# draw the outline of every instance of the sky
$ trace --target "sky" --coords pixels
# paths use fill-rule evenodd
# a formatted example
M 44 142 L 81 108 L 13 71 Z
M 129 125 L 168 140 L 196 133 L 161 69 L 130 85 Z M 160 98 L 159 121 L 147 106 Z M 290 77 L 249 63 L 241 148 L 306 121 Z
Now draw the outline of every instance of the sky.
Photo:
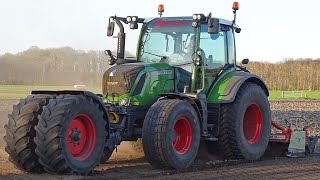
M 157 8 L 158 4 L 164 4 L 165 8 L 164 16 L 190 16 L 195 13 L 207 14 L 212 11 L 213 16 L 232 20 L 232 0 L 200 0 L 196 1 L 176 0 L 118 0 L 114 1 L 104 0 L 0 0 L 0 54 L 8 53 L 16 53 L 27 49 L 32 46 L 37 46 L 41 48 L 54 48 L 66 46 L 87 51 L 94 50 L 116 49 L 116 39 L 106 36 L 108 18 L 112 15 L 123 16 L 135 15 L 141 17 L 158 17 Z M 246 58 L 257 61 L 277 62 L 287 58 L 320 58 L 320 31 L 319 14 L 320 0 L 307 0 L 303 1 L 293 0 L 269 0 L 265 1 L 251 0 L 239 0 L 240 8 L 237 14 L 237 23 L 243 31 L 236 35 L 237 55 L 237 61 Z M 127 35 L 126 44 L 126 51 L 135 52 L 139 30 L 131 30 L 125 25 Z

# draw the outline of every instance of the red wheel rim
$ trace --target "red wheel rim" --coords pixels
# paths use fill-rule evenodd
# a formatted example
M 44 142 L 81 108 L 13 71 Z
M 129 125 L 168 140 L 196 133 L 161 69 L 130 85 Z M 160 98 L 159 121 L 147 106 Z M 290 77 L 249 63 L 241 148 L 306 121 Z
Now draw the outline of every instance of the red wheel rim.
M 80 114 L 72 118 L 72 119 L 67 130 L 67 135 L 66 140 L 67 148 L 70 153 L 73 157 L 75 159 L 81 161 L 85 160 L 91 155 L 95 145 L 96 141 L 96 130 L 94 125 L 90 117 L 84 114 Z
M 175 123 L 174 126 L 174 130 L 176 134 L 176 137 L 173 142 L 173 146 L 177 153 L 183 155 L 181 154 L 185 154 L 189 149 L 191 145 L 192 141 L 192 128 L 188 119 L 184 117 L 180 117 Z
M 247 107 L 244 117 L 243 123 L 243 127 L 244 135 L 247 140 L 250 144 L 254 144 L 259 138 L 261 134 L 262 124 L 262 114 L 258 105 L 256 104 L 252 104 Z

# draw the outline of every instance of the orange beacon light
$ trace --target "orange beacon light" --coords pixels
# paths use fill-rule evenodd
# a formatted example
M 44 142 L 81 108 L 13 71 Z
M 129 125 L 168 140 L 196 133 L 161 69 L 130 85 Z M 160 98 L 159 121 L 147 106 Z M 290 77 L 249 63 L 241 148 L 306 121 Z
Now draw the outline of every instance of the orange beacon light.
M 158 8 L 158 12 L 161 18 L 163 11 L 164 13 L 164 5 L 163 4 L 159 4 Z

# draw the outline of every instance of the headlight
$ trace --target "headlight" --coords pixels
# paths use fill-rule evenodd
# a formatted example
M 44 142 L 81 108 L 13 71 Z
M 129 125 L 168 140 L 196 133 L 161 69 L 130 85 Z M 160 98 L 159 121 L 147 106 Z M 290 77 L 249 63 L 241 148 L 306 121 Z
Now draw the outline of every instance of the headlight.
M 129 15 L 126 19 L 129 24 L 132 20 L 132 19 Z
M 198 50 L 197 53 L 197 55 L 202 56 L 202 50 Z
M 132 21 L 134 22 L 138 19 L 136 17 L 132 17 Z
M 194 28 L 198 26 L 198 23 L 195 21 L 192 22 L 192 27 L 194 27 Z
M 196 20 L 197 19 L 197 15 L 195 13 L 192 18 L 194 19 L 192 20 Z
M 121 106 L 125 106 L 129 104 L 129 99 L 127 98 L 125 98 L 121 100 L 120 99 L 119 104 Z
M 201 15 L 199 15 L 201 14 L 197 15 L 197 20 L 200 20 L 201 19 Z

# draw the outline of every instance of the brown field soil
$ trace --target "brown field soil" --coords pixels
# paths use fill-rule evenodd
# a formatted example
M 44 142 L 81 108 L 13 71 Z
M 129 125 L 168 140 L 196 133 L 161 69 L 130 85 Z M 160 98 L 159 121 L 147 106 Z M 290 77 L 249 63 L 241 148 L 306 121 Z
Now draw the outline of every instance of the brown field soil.
M 143 153 L 137 153 L 131 148 L 131 144 L 127 142 L 123 143 L 119 146 L 118 151 L 114 153 L 108 162 L 96 168 L 96 172 L 94 176 L 84 177 L 80 176 L 41 174 L 30 174 L 16 169 L 8 160 L 8 156 L 4 149 L 5 145 L 3 139 L 5 132 L 3 127 L 8 121 L 7 115 L 12 109 L 12 105 L 17 103 L 17 100 L 0 100 L 0 179 L 140 179 L 144 178 L 149 179 L 212 179 L 291 179 L 319 179 L 315 172 L 320 171 L 320 154 L 315 153 L 303 158 L 293 158 L 281 157 L 271 158 L 259 161 L 252 162 L 244 161 L 225 161 L 213 160 L 206 154 L 197 159 L 192 167 L 184 171 L 166 170 L 157 170 L 152 168 L 143 158 Z M 316 134 L 320 128 L 320 101 L 272 101 L 271 106 L 274 120 L 284 125 L 283 121 L 287 118 L 306 119 L 307 123 Z M 201 151 L 206 153 L 206 150 Z

